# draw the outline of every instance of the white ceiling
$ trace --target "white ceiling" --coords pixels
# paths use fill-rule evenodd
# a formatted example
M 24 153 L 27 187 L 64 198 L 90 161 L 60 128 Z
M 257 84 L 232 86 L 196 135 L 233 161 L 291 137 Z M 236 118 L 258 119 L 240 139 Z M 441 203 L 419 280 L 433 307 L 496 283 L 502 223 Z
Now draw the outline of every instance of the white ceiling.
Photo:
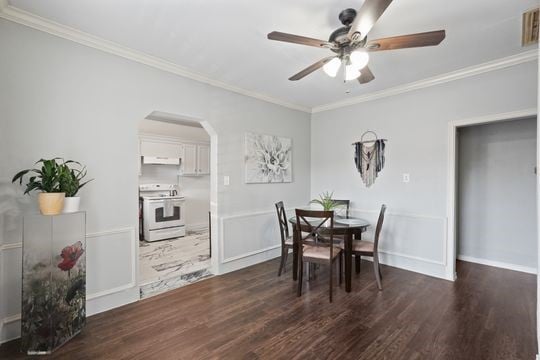
M 337 17 L 341 10 L 348 7 L 359 8 L 363 1 L 341 0 L 227 0 L 113 0 L 10 0 L 12 5 L 40 16 L 139 51 L 162 58 L 213 79 L 309 108 L 392 87 L 533 49 L 521 47 L 521 13 L 539 5 L 539 0 L 395 0 L 379 20 L 367 38 L 371 39 L 417 32 L 446 29 L 446 39 L 437 47 L 389 51 L 371 54 L 370 66 L 377 79 L 361 87 L 356 81 L 345 84 L 337 78 L 333 79 L 318 71 L 297 82 L 287 81 L 288 77 L 316 61 L 332 53 L 328 50 L 267 40 L 266 33 L 275 30 L 327 40 L 330 33 L 341 25 Z

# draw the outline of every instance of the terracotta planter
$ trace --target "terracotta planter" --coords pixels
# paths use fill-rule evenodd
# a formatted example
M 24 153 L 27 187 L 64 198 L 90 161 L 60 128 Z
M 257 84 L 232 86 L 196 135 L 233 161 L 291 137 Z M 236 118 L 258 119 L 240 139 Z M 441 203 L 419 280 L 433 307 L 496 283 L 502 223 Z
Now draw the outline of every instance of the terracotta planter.
M 80 205 L 80 197 L 65 197 L 64 202 L 63 210 L 62 213 L 71 213 L 79 211 Z
M 64 203 L 65 193 L 38 193 L 38 200 L 40 211 L 43 215 L 56 215 L 61 213 L 63 209 Z

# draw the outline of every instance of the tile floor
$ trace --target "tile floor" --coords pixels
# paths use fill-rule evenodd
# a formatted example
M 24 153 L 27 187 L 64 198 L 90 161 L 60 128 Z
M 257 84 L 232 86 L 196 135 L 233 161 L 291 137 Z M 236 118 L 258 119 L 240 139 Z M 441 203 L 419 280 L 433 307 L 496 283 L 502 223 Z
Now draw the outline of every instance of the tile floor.
M 141 298 L 147 297 L 192 283 L 213 275 L 210 271 L 211 264 L 209 254 L 209 234 L 207 229 L 205 230 L 189 232 L 185 237 L 167 240 L 152 242 L 139 241 L 139 281 L 141 293 Z

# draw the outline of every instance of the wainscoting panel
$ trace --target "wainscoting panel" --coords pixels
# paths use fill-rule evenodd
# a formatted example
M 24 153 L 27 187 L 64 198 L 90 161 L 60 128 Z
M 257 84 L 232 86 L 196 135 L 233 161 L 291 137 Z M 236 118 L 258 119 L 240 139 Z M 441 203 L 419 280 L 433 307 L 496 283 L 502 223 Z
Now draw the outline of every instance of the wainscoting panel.
M 446 239 L 446 218 L 411 214 L 394 213 L 387 210 L 379 244 L 379 250 L 381 254 L 381 262 L 393 266 L 445 279 Z M 376 224 L 378 216 L 378 210 L 371 210 L 351 209 L 351 215 L 369 220 L 372 225 L 363 235 L 364 239 L 369 240 L 373 239 Z
M 279 227 L 275 211 L 268 211 L 266 212 L 261 212 L 235 215 L 222 217 L 222 230 L 221 234 L 222 246 L 222 257 L 221 262 L 226 263 L 252 256 L 280 247 L 280 240 Z
M 135 230 L 131 228 L 122 229 L 90 234 L 87 235 L 87 300 L 91 300 L 95 298 L 111 294 L 136 286 L 136 277 L 135 248 L 136 243 L 135 238 Z M 124 251 L 127 247 L 131 251 Z
M 0 308 L 1 312 L 0 321 L 0 326 L 1 330 L 0 337 L 0 344 L 18 337 L 20 333 L 21 286 L 22 262 L 22 243 L 13 243 L 0 246 L 0 251 L 2 270 L 2 289 L 6 293 L 0 293 Z
M 20 313 L 21 305 L 21 289 L 22 267 L 22 246 L 17 247 L 11 247 L 3 251 L 4 280 L 3 285 L 7 292 L 2 297 L 4 313 L 9 317 L 9 316 Z

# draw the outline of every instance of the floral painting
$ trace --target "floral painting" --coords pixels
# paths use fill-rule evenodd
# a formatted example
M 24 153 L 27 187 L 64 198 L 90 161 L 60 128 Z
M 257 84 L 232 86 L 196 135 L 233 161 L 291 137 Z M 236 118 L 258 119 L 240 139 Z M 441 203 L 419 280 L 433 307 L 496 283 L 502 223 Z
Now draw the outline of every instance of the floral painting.
M 245 140 L 245 183 L 280 183 L 292 181 L 292 167 L 291 163 L 292 157 L 292 140 L 289 138 L 252 133 L 246 133 Z
M 78 226 L 59 226 L 60 221 L 56 221 L 52 228 L 49 221 L 25 221 L 25 236 L 23 244 L 23 279 L 21 349 L 29 354 L 49 354 L 81 331 L 86 321 L 86 282 L 84 236 L 84 216 L 80 222 L 75 218 L 78 214 L 74 214 L 64 223 L 83 224 L 78 231 L 73 228 Z M 44 235 L 51 232 L 52 236 Z M 62 216 L 68 218 L 67 214 Z

